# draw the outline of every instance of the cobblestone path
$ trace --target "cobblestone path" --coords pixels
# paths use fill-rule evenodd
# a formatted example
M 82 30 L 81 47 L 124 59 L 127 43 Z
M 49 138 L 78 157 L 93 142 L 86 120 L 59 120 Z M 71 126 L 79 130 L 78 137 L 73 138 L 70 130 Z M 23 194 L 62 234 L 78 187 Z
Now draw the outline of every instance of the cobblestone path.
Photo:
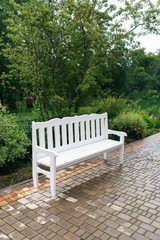
M 100 157 L 89 162 L 66 169 L 58 173 L 57 178 L 57 199 L 51 197 L 48 180 L 42 180 L 38 191 L 33 188 L 32 182 L 28 182 L 0 191 L 0 240 L 5 239 L 25 240 L 29 239 L 38 240 L 48 239 L 63 240 L 74 240 L 93 239 L 112 240 L 116 239 L 121 240 L 144 240 L 149 239 L 156 240 L 160 240 L 160 133 L 145 139 L 125 146 L 124 166 L 120 166 L 117 153 L 113 153 L 108 157 L 112 160 L 106 162 Z

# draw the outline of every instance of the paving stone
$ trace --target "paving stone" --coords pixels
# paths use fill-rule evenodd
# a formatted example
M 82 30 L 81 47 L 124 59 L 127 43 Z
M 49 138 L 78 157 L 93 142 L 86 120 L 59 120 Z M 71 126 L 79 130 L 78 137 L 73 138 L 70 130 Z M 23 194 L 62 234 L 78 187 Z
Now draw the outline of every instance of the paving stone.
M 10 238 L 5 234 L 1 232 L 0 233 L 0 239 L 3 240 L 9 240 Z
M 127 221 L 130 221 L 131 219 L 131 217 L 125 214 L 121 213 L 120 212 L 117 216 Z
M 139 226 L 151 232 L 153 232 L 157 229 L 156 228 L 148 224 L 144 223 L 143 223 Z
M 14 209 L 14 207 L 13 207 L 8 204 L 8 205 L 2 207 L 2 209 L 6 211 L 7 212 L 13 211 Z
M 47 238 L 42 237 L 44 236 L 38 235 L 32 239 L 35 240 L 45 240 Z
M 107 234 L 112 236 L 116 238 L 120 235 L 120 232 L 110 227 L 107 227 L 105 230 L 105 231 Z
M 18 199 L 18 203 L 19 202 L 23 204 L 25 204 L 29 203 L 29 200 L 28 200 L 24 198 L 20 199 Z
M 117 238 L 120 240 L 132 240 L 134 239 L 124 234 L 121 235 Z
M 80 237 L 83 239 L 87 239 L 89 237 L 90 233 L 86 232 Z
M 57 235 L 51 239 L 55 240 L 64 240 L 64 238 L 60 236 Z
M 77 211 L 83 214 L 87 212 L 88 210 L 82 207 L 78 206 L 74 209 Z
M 36 231 L 40 229 L 42 227 L 41 224 L 37 223 L 36 221 L 32 221 L 32 222 L 28 224 L 28 228 L 29 227 L 34 230 Z
M 15 218 L 11 216 L 6 216 L 8 217 L 3 218 L 4 221 L 10 224 L 12 224 L 16 222 L 18 220 L 16 219 Z M 1 219 L 0 221 L 0 225 L 3 225 L 1 223 Z
M 27 229 L 27 226 L 21 222 L 19 221 L 13 224 L 14 229 L 15 228 L 19 231 L 21 231 L 25 229 L 26 227 Z
M 156 221 L 154 221 L 150 224 L 153 226 L 160 229 L 160 223 Z
M 51 234 L 47 236 L 47 239 L 56 239 L 54 238 L 58 235 L 57 234 L 52 232 Z M 59 237 L 61 237 L 60 235 Z
M 160 236 L 156 234 L 149 232 L 148 232 L 144 235 L 150 239 L 155 240 L 160 240 Z
M 18 232 L 19 231 L 15 231 L 11 233 L 10 232 L 9 237 L 14 240 L 19 240 L 24 239 L 25 236 Z
M 70 232 L 75 233 L 79 228 L 77 226 L 73 226 L 67 230 Z
M 155 234 L 159 235 L 160 237 L 160 229 L 157 229 L 155 232 Z
M 119 226 L 117 229 L 117 231 L 118 231 L 127 235 L 127 236 L 131 236 L 132 235 L 134 231 L 123 226 Z
M 81 220 L 74 217 L 73 216 L 70 220 L 69 218 L 69 222 L 76 225 L 77 226 L 79 226 L 83 224 L 83 220 L 82 222 Z
M 121 211 L 123 208 L 114 204 L 110 206 L 112 208 L 117 211 Z
M 9 225 L 10 224 L 6 224 L 1 226 L 0 225 L 0 229 L 3 233 L 8 234 L 14 231 L 14 228 Z
M 94 236 L 99 237 L 103 234 L 103 232 L 99 230 L 96 230 L 93 234 Z
M 68 233 L 64 235 L 64 238 L 68 240 L 79 240 L 81 239 L 72 233 L 68 232 Z
M 57 223 L 61 220 L 61 219 L 55 215 L 53 214 L 50 215 L 46 217 L 52 222 Z
M 30 211 L 25 212 L 25 216 L 26 215 L 30 218 L 32 219 L 38 216 L 38 213 L 34 211 L 28 210 Z
M 60 220 L 62 221 L 58 222 L 58 226 L 59 225 L 64 228 L 67 229 L 68 229 L 72 226 L 71 223 L 68 222 L 64 220 Z
M 146 231 L 147 230 L 143 228 L 139 228 L 137 231 L 137 233 L 144 235 L 144 234 Z
M 143 222 L 150 224 L 152 221 L 152 220 L 143 216 L 138 216 L 138 219 Z
M 42 235 L 45 237 L 49 236 L 52 232 L 51 230 L 47 229 L 44 230 L 46 231 L 41 232 L 41 236 Z
M 47 219 L 42 216 L 37 216 L 35 219 L 35 221 L 43 225 L 47 223 L 49 221 Z
M 132 236 L 133 239 L 138 240 L 147 240 L 147 238 L 146 237 L 141 235 L 142 234 L 136 233 L 135 232 Z
M 20 219 L 20 217 L 23 217 L 23 215 L 20 211 L 14 210 L 9 213 L 15 218 Z
M 30 239 L 34 239 L 32 238 L 35 237 L 37 234 L 35 231 L 28 227 L 21 232 L 23 234 Z
M 42 215 L 44 217 L 48 216 L 49 214 L 50 216 L 50 212 L 44 209 L 40 209 L 38 212 L 38 214 Z
M 118 224 L 112 221 L 108 220 L 107 220 L 103 223 L 106 225 L 113 228 L 114 229 L 116 229 L 118 226 Z
M 74 203 L 76 203 L 78 200 L 74 198 L 70 197 L 66 198 L 67 201 Z
M 1 218 L 0 221 L 0 226 L 5 224 L 5 223 Z M 10 219 L 10 216 L 9 217 Z M 5 220 L 5 219 L 4 218 L 4 220 Z M 7 220 L 6 219 L 6 221 L 7 221 Z
M 129 240 L 133 239 L 137 240 L 160 239 L 160 201 L 159 184 L 160 178 L 159 174 L 160 168 L 159 164 L 160 148 L 160 133 L 152 137 L 125 146 L 125 151 L 129 152 L 125 154 L 124 165 L 120 167 L 118 157 L 104 163 L 98 158 L 89 164 L 77 165 L 63 171 L 59 177 L 63 178 L 68 177 L 67 179 L 57 183 L 57 199 L 51 197 L 49 185 L 49 181 L 45 180 L 39 185 L 45 188 L 35 193 L 31 183 L 22 187 L 17 186 L 12 188 L 12 194 L 20 197 L 20 199 L 16 199 L 12 202 L 2 206 L 0 210 L 0 239 L 21 239 L 26 240 L 31 239 L 35 240 L 52 239 L 62 240 L 66 239 L 107 240 L 107 239 L 114 240 Z M 5 190 L 0 202 L 5 201 L 8 197 L 12 198 L 9 190 Z M 21 197 L 22 193 L 28 193 L 30 195 Z M 111 154 L 115 156 L 116 152 Z M 153 160 L 149 160 L 150 156 Z
M 75 234 L 80 237 L 81 236 L 85 233 L 85 231 L 81 229 L 77 230 L 77 232 Z

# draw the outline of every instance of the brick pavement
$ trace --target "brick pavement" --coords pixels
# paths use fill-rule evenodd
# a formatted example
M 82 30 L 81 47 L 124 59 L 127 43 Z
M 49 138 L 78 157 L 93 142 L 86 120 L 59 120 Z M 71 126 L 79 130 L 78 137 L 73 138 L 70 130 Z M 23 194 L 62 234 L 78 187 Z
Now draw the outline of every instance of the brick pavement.
M 160 134 L 156 134 L 143 140 L 130 144 L 126 145 L 125 150 L 124 164 L 121 168 L 116 152 L 110 155 L 110 161 L 106 162 L 100 157 L 87 163 L 63 170 L 57 174 L 57 199 L 51 197 L 48 180 L 42 180 L 38 190 L 33 189 L 32 182 L 26 182 L 22 184 L 0 191 L 0 239 L 7 239 L 24 240 L 31 239 L 35 240 L 48 239 L 53 239 L 58 240 L 65 239 L 69 240 L 98 239 L 111 240 L 116 239 L 123 240 L 136 239 L 134 240 L 153 239 L 160 240 L 160 177 L 159 173 L 160 169 Z

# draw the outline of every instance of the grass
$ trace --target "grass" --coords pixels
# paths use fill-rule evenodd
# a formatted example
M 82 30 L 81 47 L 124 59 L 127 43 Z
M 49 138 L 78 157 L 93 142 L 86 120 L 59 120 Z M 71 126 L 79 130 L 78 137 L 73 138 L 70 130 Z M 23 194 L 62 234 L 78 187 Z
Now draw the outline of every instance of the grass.
M 30 166 L 26 167 L 23 168 L 19 169 L 18 169 L 9 174 L 0 176 L 0 189 L 11 186 L 13 185 L 21 182 L 32 178 L 32 167 Z

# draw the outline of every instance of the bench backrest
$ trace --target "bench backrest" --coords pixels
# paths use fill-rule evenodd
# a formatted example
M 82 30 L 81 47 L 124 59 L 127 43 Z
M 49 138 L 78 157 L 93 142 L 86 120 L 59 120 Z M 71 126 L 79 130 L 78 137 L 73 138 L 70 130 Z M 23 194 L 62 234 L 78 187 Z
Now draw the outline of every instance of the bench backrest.
M 71 117 L 65 117 L 62 119 L 57 118 L 44 122 L 32 122 L 32 138 L 33 144 L 37 145 L 41 147 L 50 149 L 54 149 L 58 152 L 73 148 L 79 146 L 84 145 L 88 143 L 95 142 L 107 138 L 108 121 L 107 116 L 107 112 L 102 114 L 96 114 L 86 115 Z

